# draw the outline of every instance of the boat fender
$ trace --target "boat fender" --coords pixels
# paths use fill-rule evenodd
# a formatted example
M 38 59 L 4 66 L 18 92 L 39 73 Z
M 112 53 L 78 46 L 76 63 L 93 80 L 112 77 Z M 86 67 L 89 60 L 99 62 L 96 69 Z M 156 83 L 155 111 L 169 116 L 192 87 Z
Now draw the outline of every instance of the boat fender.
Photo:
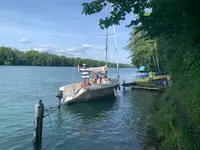
M 55 94 L 56 97 L 61 98 L 63 94 L 63 92 L 59 90 L 59 92 L 58 90 Z

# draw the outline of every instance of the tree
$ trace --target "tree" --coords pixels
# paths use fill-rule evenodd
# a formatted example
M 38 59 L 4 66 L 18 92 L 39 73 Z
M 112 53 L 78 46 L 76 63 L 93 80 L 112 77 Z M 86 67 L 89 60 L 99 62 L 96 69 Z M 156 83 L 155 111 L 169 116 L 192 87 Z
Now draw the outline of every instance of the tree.
M 58 56 L 54 54 L 46 53 L 41 53 L 37 51 L 33 50 L 28 51 L 25 53 L 16 49 L 12 49 L 7 47 L 0 47 L 0 65 L 19 65 L 38 66 L 74 66 L 74 65 L 86 63 L 87 65 L 91 67 L 95 67 L 98 66 L 98 61 L 93 59 L 89 59 L 73 58 L 68 58 L 64 56 Z M 124 64 L 120 64 L 121 67 L 129 67 L 129 65 Z M 106 64 L 102 61 L 99 61 L 100 66 L 101 65 L 105 65 Z M 114 63 L 109 63 L 112 64 Z
M 144 0 L 108 0 L 108 2 L 112 4 L 112 11 L 110 11 L 110 17 L 104 19 L 100 18 L 99 24 L 102 29 L 106 28 L 114 24 L 118 25 L 121 21 L 125 20 L 127 14 L 134 14 L 139 16 L 132 20 L 128 26 L 137 25 L 141 22 L 142 26 L 136 26 L 141 30 L 146 30 L 151 37 L 157 37 L 163 34 L 170 36 L 170 38 L 173 38 L 173 35 L 184 31 L 193 36 L 191 41 L 198 43 L 200 42 L 200 18 L 199 20 L 200 10 L 198 8 L 200 1 L 194 0 L 191 1 L 187 0 L 171 0 L 170 2 L 167 0 L 150 0 L 152 1 Z M 106 0 L 93 0 L 95 1 L 87 2 L 82 4 L 83 8 L 83 14 L 90 15 L 102 11 L 106 5 Z M 148 15 L 146 15 L 146 11 L 147 7 L 151 9 L 151 13 Z
M 114 24 L 120 24 L 121 19 L 122 20 L 125 20 L 126 15 L 132 13 L 140 15 L 138 16 L 143 16 L 145 12 L 145 8 L 147 8 L 149 7 L 149 3 L 146 2 L 149 0 L 108 0 L 109 3 L 112 3 L 112 6 L 113 10 L 109 13 L 111 14 L 110 17 L 103 19 L 101 17 L 99 24 L 102 29 L 105 28 L 106 28 Z M 82 4 L 83 8 L 83 13 L 87 15 L 91 15 L 92 14 L 97 13 L 103 10 L 103 9 L 106 5 L 106 0 L 93 0 L 95 1 L 87 2 L 86 2 Z M 139 19 L 133 19 L 128 26 L 130 26 L 134 24 L 136 25 L 139 23 Z
M 145 35 L 144 31 L 140 31 L 135 34 L 134 33 L 138 30 L 135 28 L 133 28 L 130 34 L 130 37 L 128 41 L 128 45 L 124 48 L 129 51 L 130 51 L 130 55 L 132 63 L 133 64 L 134 64 L 138 69 L 140 65 L 145 66 L 149 68 L 149 70 L 152 70 L 157 71 L 156 63 L 155 58 L 155 53 L 154 40 L 152 40 L 146 37 L 144 39 L 143 35 Z

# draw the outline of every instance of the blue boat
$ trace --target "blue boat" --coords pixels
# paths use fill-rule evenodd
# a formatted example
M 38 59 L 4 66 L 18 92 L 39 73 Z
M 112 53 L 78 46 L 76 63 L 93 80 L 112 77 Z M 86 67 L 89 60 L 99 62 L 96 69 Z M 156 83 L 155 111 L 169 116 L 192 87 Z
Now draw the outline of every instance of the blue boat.
M 155 72 L 155 76 L 167 75 L 169 73 L 161 72 Z M 145 73 L 138 75 L 138 77 L 148 77 L 149 75 L 149 73 Z

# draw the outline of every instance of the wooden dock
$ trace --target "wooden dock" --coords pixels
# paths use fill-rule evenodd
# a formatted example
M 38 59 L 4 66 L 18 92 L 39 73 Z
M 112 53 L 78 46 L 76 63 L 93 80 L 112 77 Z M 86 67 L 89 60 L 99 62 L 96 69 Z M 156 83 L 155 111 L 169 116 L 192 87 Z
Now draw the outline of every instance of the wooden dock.
M 120 86 L 127 87 L 139 85 L 135 82 L 131 82 L 127 83 L 123 82 L 124 83 Z
M 159 91 L 164 92 L 165 90 L 165 86 L 156 86 L 146 85 L 142 85 L 138 83 L 134 82 L 130 82 L 128 83 L 122 82 L 124 83 L 120 86 L 123 86 L 124 91 L 125 89 L 125 87 L 131 87 L 131 89 L 139 89 L 144 90 Z
M 134 85 L 136 86 L 131 86 L 131 89 L 141 89 L 146 90 L 157 91 L 164 92 L 165 91 L 165 87 L 160 87 L 148 86 Z

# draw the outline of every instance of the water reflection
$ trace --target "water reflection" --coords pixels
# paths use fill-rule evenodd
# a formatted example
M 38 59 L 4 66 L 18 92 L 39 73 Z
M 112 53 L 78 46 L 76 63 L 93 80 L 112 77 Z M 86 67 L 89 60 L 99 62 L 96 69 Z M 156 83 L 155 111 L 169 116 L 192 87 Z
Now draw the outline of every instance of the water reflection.
M 109 112 L 110 110 L 114 110 L 118 108 L 118 101 L 116 97 L 110 96 L 112 97 L 108 97 L 94 100 L 84 102 L 76 103 L 68 105 L 63 106 L 59 111 L 57 111 L 58 122 L 58 126 L 60 124 L 61 125 L 63 121 L 67 119 L 75 121 L 77 121 L 78 124 L 86 124 L 90 122 L 91 121 L 100 120 L 104 119 L 109 116 Z
M 106 97 L 108 98 L 98 99 L 94 100 L 80 103 L 76 103 L 65 107 L 65 111 L 68 111 L 76 115 L 79 119 L 83 120 L 100 119 L 102 118 L 100 117 L 104 117 L 106 116 L 106 112 L 110 110 L 115 109 L 117 106 L 117 101 L 115 97 Z
M 74 134 L 79 138 L 87 138 L 90 136 L 94 136 L 104 131 L 105 122 L 110 119 L 110 115 L 112 114 L 112 111 L 117 109 L 118 107 L 118 102 L 116 98 L 114 97 L 106 97 L 108 98 L 94 100 L 85 102 L 75 103 L 71 105 L 67 105 L 63 107 L 59 113 L 61 114 L 58 119 L 62 122 L 64 123 L 60 123 L 62 130 L 65 131 L 70 132 L 67 134 Z M 71 128 L 73 125 L 73 131 Z
M 63 113 L 62 109 L 58 109 L 57 112 L 57 119 L 58 117 L 57 121 L 58 119 L 57 124 L 57 128 L 60 128 L 61 127 L 64 120 L 63 117 Z
M 160 99 L 161 93 L 159 92 L 154 92 L 142 90 L 134 90 L 132 91 L 131 92 L 131 97 L 129 100 L 131 104 L 132 102 L 131 106 L 134 111 L 131 111 L 130 117 L 127 121 L 128 126 L 132 129 L 134 133 L 137 138 L 137 142 L 141 144 L 144 149 L 154 149 L 153 144 L 149 142 L 154 138 L 152 132 L 149 132 L 150 130 L 148 125 L 147 118 L 151 115 L 156 111 L 156 102 Z

